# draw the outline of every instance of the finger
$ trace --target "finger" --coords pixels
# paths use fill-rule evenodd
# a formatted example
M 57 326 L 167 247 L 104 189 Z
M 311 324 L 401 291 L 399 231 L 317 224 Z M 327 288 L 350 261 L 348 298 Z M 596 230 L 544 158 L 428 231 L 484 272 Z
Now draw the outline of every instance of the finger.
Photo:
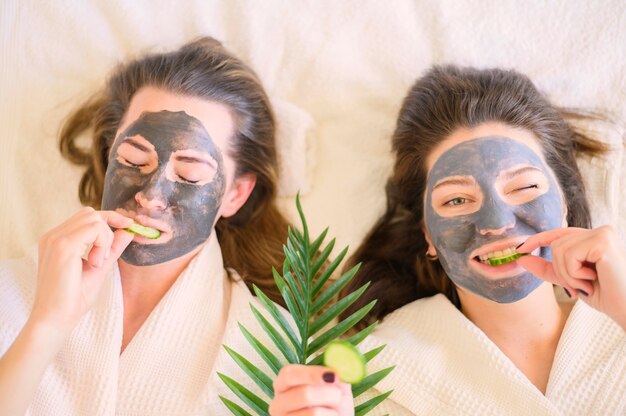
M 310 384 L 297 386 L 276 395 L 272 403 L 271 413 L 289 413 L 310 408 L 324 407 L 327 408 L 336 408 L 341 402 L 343 394 L 341 390 L 335 385 L 314 385 Z
M 529 253 L 539 247 L 544 247 L 549 246 L 554 241 L 564 236 L 585 231 L 585 229 L 573 227 L 569 227 L 567 228 L 560 228 L 547 231 L 536 234 L 530 237 L 520 246 L 515 250 L 519 253 Z
M 556 272 L 552 263 L 538 256 L 527 255 L 515 260 L 522 267 L 538 278 L 564 288 L 571 298 L 577 296 L 577 291 L 570 285 L 566 279 L 564 279 Z
M 277 377 L 273 382 L 274 390 L 277 393 L 285 391 L 296 386 L 305 385 L 330 383 L 334 383 L 337 378 L 332 370 L 322 366 L 308 366 L 295 364 L 285 366 L 281 369 Z
M 95 234 L 95 238 L 87 256 L 87 259 L 90 265 L 94 267 L 99 268 L 103 266 L 106 257 L 107 257 L 114 238 L 113 233 L 107 224 L 100 219 L 96 219 L 94 223 L 89 224 L 88 228 L 92 229 Z
M 561 286 L 567 286 L 566 281 L 561 278 L 556 272 L 552 263 L 540 257 L 531 255 L 527 255 L 516 260 L 517 264 L 519 265 L 535 276 L 542 280 Z
M 573 233 L 556 240 L 552 244 L 552 249 L 553 265 L 557 273 L 569 286 L 586 295 L 593 293 L 593 286 L 589 281 L 597 277 L 594 271 L 586 266 L 586 261 L 590 247 L 590 238 L 591 234 L 588 229 L 583 232 Z
M 117 261 L 129 244 L 133 241 L 134 236 L 135 235 L 131 233 L 124 230 L 117 230 L 113 233 L 113 237 L 114 236 L 110 251 L 109 256 L 106 261 L 110 263 Z
M 133 223 L 132 219 L 114 211 L 100 211 L 99 213 L 102 218 L 109 226 L 120 229 L 126 228 L 130 227 Z
M 314 408 L 312 409 L 304 409 L 289 413 L 288 416 L 339 416 L 339 412 L 335 410 L 331 409 L 323 408 Z
M 127 246 L 132 242 L 134 235 L 123 230 L 117 230 L 111 234 L 113 234 L 113 241 L 109 250 L 109 254 L 100 267 L 94 267 L 88 262 L 83 262 L 83 273 L 85 277 L 85 284 L 90 284 L 94 286 L 100 285 L 113 264 L 117 261 Z
M 585 262 L 575 258 L 565 258 L 566 265 L 565 266 L 568 274 L 574 278 L 578 279 L 594 281 L 598 279 L 597 274 L 594 268 L 590 267 L 590 263 Z

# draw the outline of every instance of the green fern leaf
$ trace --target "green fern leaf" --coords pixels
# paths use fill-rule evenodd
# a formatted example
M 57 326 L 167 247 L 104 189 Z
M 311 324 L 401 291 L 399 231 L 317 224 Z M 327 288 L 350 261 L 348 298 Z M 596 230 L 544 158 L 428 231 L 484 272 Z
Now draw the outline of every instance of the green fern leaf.
M 360 267 L 360 264 L 352 268 L 331 284 L 325 291 L 321 292 L 315 300 L 313 304 L 312 310 L 312 314 L 315 314 L 324 308 L 324 306 L 334 298 L 338 294 L 340 290 L 344 288 L 354 276 L 357 272 Z
M 251 304 L 250 307 L 257 320 L 258 320 L 262 328 L 272 340 L 289 363 L 298 363 L 298 360 L 294 351 L 290 349 L 287 343 L 284 339 L 279 333 L 256 308 Z
M 350 329 L 357 323 L 372 309 L 376 302 L 376 300 L 374 300 L 351 315 L 315 339 L 309 346 L 309 347 L 306 351 L 310 356 L 325 346 L 331 341 L 338 338 Z
M 355 408 L 355 416 L 362 416 L 368 413 L 372 410 L 379 404 L 387 398 L 394 391 L 392 390 L 387 392 L 379 395 L 361 404 Z
M 377 347 L 363 354 L 366 361 L 367 362 L 371 361 L 374 358 L 386 347 L 386 345 L 382 345 L 382 346 Z
M 328 343 L 340 337 L 353 328 L 375 305 L 376 301 L 370 302 L 343 320 L 338 320 L 338 316 L 357 300 L 368 289 L 368 283 L 340 299 L 335 299 L 340 291 L 355 277 L 360 265 L 355 266 L 330 283 L 331 277 L 347 255 L 348 247 L 344 248 L 334 260 L 328 261 L 335 246 L 335 238 L 324 246 L 324 241 L 328 233 L 328 227 L 311 243 L 308 227 L 298 194 L 296 198 L 296 206 L 302 222 L 302 231 L 290 227 L 283 249 L 285 260 L 282 266 L 282 276 L 274 267 L 272 271 L 274 280 L 284 300 L 293 321 L 287 319 L 281 310 L 256 286 L 252 286 L 260 304 L 275 323 L 276 327 L 251 303 L 251 309 L 262 330 L 267 334 L 272 345 L 265 345 L 240 323 L 239 328 L 258 355 L 276 376 L 286 363 L 275 354 L 279 352 L 287 363 L 315 365 L 323 363 L 323 357 L 320 353 Z M 271 399 L 274 395 L 271 377 L 254 365 L 250 359 L 225 346 L 227 352 L 248 377 Z M 256 414 L 267 415 L 269 404 L 239 383 L 227 376 L 217 373 L 222 380 L 235 395 Z M 392 371 L 393 366 L 367 376 L 361 383 L 352 386 L 355 397 L 372 388 Z M 363 415 L 373 409 L 392 392 L 379 395 L 355 407 L 356 415 Z M 251 416 L 244 408 L 224 397 L 220 397 L 227 409 L 234 415 Z M 373 331 L 377 322 L 346 339 L 353 345 L 357 345 Z M 366 361 L 370 361 L 384 349 L 383 345 L 364 354 Z M 320 334 L 328 326 L 332 323 L 332 327 Z
M 253 416 L 238 405 L 237 404 L 222 396 L 219 396 L 220 399 L 231 412 L 233 415 L 238 416 Z
M 300 349 L 301 347 L 300 343 L 291 327 L 286 318 L 279 310 L 276 304 L 271 301 L 256 285 L 253 285 L 253 289 L 259 300 L 265 308 L 271 315 L 295 348 L 297 353 L 301 353 Z
M 273 398 L 274 394 L 272 379 L 263 372 L 256 367 L 245 358 L 235 351 L 225 345 L 224 347 L 228 353 L 243 371 L 250 376 L 250 378 L 271 398 Z
M 352 386 L 352 392 L 354 397 L 357 397 L 374 386 L 380 381 L 388 375 L 395 367 L 394 365 L 390 367 L 386 368 L 369 375 L 359 383 Z
M 310 327 L 310 333 L 315 334 L 344 311 L 358 299 L 365 291 L 369 287 L 369 282 L 360 288 L 337 302 L 334 304 L 317 318 Z
M 256 395 L 242 385 L 231 378 L 221 373 L 217 373 L 221 380 L 243 401 L 253 410 L 259 415 L 265 416 L 269 416 L 268 409 L 269 411 L 269 405 L 264 401 Z
M 283 366 L 283 363 L 266 347 L 243 326 L 244 325 L 239 324 L 240 329 L 248 341 L 259 355 L 268 365 L 277 376 L 280 370 Z

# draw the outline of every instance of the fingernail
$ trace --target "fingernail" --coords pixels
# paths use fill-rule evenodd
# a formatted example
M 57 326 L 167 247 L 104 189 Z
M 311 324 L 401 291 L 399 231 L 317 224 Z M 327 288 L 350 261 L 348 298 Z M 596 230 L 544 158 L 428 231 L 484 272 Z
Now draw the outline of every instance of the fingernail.
M 569 298 L 572 298 L 572 296 L 570 292 L 565 288 L 563 288 L 566 294 Z
M 578 289 L 578 292 L 583 295 L 585 296 L 589 296 L 588 293 L 582 290 Z
M 335 380 L 335 374 L 332 372 L 325 372 L 322 377 L 325 382 L 329 383 L 333 383 Z

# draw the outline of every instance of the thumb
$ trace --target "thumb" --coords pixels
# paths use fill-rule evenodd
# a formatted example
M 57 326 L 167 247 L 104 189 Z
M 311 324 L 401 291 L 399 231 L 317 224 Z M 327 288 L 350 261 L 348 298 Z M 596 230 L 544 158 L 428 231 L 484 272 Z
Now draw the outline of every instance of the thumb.
M 135 235 L 129 232 L 122 229 L 117 229 L 119 230 L 114 231 L 114 237 L 113 242 L 111 246 L 109 255 L 107 259 L 105 260 L 105 264 L 111 264 L 117 261 L 127 247 L 133 240 Z
M 531 255 L 527 255 L 519 258 L 515 262 L 519 265 L 538 278 L 543 280 L 560 286 L 567 287 L 566 282 L 556 274 L 552 263 L 540 257 Z

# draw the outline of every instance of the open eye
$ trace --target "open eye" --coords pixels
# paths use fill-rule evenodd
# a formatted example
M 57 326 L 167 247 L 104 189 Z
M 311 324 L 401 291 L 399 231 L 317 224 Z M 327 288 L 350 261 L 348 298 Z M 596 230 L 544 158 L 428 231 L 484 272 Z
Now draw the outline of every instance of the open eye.
M 470 202 L 469 199 L 461 197 L 457 197 L 447 201 L 442 205 L 447 206 L 457 206 L 466 204 L 466 203 Z

